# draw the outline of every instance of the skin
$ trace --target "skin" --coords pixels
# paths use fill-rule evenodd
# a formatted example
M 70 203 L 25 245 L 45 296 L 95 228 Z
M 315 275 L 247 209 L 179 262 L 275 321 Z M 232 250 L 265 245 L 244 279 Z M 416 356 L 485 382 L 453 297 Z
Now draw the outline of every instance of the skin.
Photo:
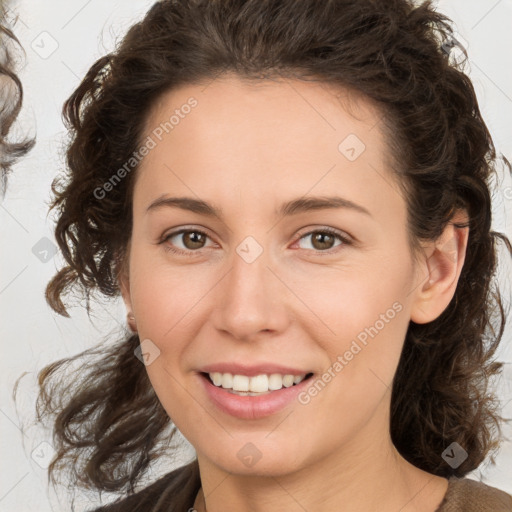
M 187 85 L 163 95 L 148 116 L 144 139 L 192 96 L 199 102 L 145 157 L 138 171 L 133 197 L 133 229 L 124 273 L 119 276 L 123 297 L 141 340 L 149 339 L 161 352 L 146 368 L 157 395 L 172 420 L 197 451 L 202 483 L 194 508 L 210 512 L 335 510 L 368 511 L 434 512 L 447 490 L 447 480 L 417 469 L 402 458 L 392 444 L 388 427 L 391 386 L 410 319 L 421 324 L 436 319 L 452 299 L 464 260 L 468 231 L 448 225 L 439 240 L 425 245 L 418 260 L 413 259 L 407 238 L 405 201 L 390 169 L 378 111 L 368 101 L 324 84 L 292 80 L 248 82 L 226 74 L 206 85 Z M 197 373 L 201 366 L 219 361 L 276 362 L 322 374 L 344 353 L 362 330 L 374 324 L 396 302 L 402 308 L 307 405 L 294 401 L 280 413 L 254 420 L 240 420 L 222 412 L 206 397 Z M 302 196 L 340 196 L 368 210 L 369 214 L 346 208 L 314 210 L 279 219 L 274 211 L 283 203 Z M 202 199 L 223 210 L 220 217 L 211 217 L 169 206 L 147 210 L 150 204 L 164 195 Z M 350 134 L 355 134 L 367 147 L 356 160 L 350 162 L 337 147 Z M 249 235 L 264 249 L 256 260 L 248 264 L 235 249 Z M 261 452 L 261 459 L 248 468 L 236 455 L 249 441 Z M 335 238 L 315 243 L 310 233 L 330 226 L 351 242 L 346 244 Z M 205 231 L 207 238 L 178 234 L 159 244 L 165 236 L 183 227 Z M 190 252 L 193 256 L 179 255 L 165 250 L 166 245 Z

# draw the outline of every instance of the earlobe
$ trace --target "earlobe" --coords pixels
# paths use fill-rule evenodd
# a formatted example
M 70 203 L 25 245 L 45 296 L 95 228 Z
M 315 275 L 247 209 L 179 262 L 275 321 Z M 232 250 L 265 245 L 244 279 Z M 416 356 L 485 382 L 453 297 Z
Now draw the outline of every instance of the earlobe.
M 131 312 L 130 311 L 127 315 L 127 322 L 129 327 L 132 332 L 138 332 L 136 324 L 136 320 L 134 314 Z
M 450 303 L 455 293 L 464 262 L 469 234 L 469 227 L 458 227 L 453 224 L 467 224 L 467 217 L 465 213 L 459 212 L 446 227 L 441 236 L 434 242 L 428 245 L 425 251 L 425 260 L 418 270 L 418 280 L 420 284 L 416 289 L 411 311 L 411 321 L 420 324 L 431 322 L 440 316 Z
M 132 306 L 131 302 L 129 282 L 127 279 L 121 279 L 119 282 L 122 296 L 127 310 L 127 323 L 130 330 L 135 333 L 138 332 L 136 324 L 136 319 L 134 314 L 132 310 Z

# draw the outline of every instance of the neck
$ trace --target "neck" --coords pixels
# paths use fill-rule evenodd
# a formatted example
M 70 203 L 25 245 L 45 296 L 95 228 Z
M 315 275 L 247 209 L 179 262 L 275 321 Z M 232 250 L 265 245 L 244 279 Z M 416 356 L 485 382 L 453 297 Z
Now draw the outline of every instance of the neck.
M 371 442 L 333 453 L 310 465 L 288 474 L 262 476 L 242 475 L 224 471 L 204 457 L 198 454 L 202 485 L 194 504 L 196 512 L 258 512 L 320 510 L 327 512 L 339 511 L 341 502 L 345 510 L 358 511 L 378 510 L 382 512 L 434 512 L 446 493 L 448 483 L 446 479 L 432 475 L 413 466 L 400 456 L 389 439 L 384 444 L 381 439 L 376 438 Z

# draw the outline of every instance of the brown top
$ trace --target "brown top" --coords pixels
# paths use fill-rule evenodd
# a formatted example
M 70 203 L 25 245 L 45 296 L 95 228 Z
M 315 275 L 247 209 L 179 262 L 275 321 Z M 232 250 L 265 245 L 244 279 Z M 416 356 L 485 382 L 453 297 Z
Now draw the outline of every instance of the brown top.
M 494 487 L 466 478 L 458 479 L 453 477 L 449 479 L 448 488 L 443 500 L 435 512 L 512 512 L 512 496 Z
M 115 503 L 95 509 L 94 512 L 185 512 L 193 510 L 195 498 L 201 486 L 199 467 L 196 459 L 190 463 L 176 469 L 165 475 L 146 488 Z M 459 479 L 453 477 L 448 480 L 448 488 L 443 500 L 435 512 L 512 512 L 512 496 L 498 489 L 470 479 L 465 478 Z

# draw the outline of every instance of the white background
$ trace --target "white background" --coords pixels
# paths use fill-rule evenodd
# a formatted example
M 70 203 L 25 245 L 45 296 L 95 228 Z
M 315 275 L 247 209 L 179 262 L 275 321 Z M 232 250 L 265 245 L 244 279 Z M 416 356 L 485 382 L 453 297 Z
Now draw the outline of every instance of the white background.
M 45 450 L 44 442 L 52 442 L 49 434 L 30 427 L 29 421 L 35 397 L 34 376 L 44 365 L 57 359 L 75 354 L 115 334 L 125 325 L 125 312 L 119 301 L 95 305 L 93 325 L 79 306 L 72 310 L 70 320 L 60 317 L 51 311 L 44 299 L 44 288 L 61 261 L 58 254 L 45 263 L 39 260 L 31 249 L 45 237 L 52 239 L 53 218 L 47 217 L 51 181 L 62 168 L 65 133 L 60 114 L 63 103 L 95 60 L 112 49 L 115 40 L 120 38 L 133 21 L 140 18 L 153 2 L 142 0 L 104 1 L 96 0 L 21 0 L 11 7 L 20 15 L 15 30 L 26 51 L 26 65 L 21 75 L 27 93 L 21 124 L 37 134 L 37 145 L 28 156 L 17 165 L 10 179 L 5 199 L 0 206 L 1 253 L 0 270 L 0 334 L 2 340 L 0 414 L 2 477 L 0 481 L 0 511 L 15 512 L 70 510 L 46 484 L 46 472 L 31 457 L 32 449 Z M 474 82 L 482 111 L 499 150 L 512 159 L 512 0 L 445 0 L 438 2 L 439 10 L 453 19 L 459 32 L 467 42 L 470 59 L 470 75 Z M 495 468 L 484 464 L 472 476 L 512 493 L 512 442 L 503 442 Z M 512 236 L 512 182 L 507 176 L 494 195 L 494 228 Z M 499 394 L 505 415 L 512 418 L 512 328 L 508 325 L 498 359 L 505 362 L 505 378 L 499 383 Z M 11 395 L 14 382 L 24 371 L 29 373 L 20 386 L 19 411 L 15 409 Z M 505 282 L 505 274 L 510 275 L 510 264 L 503 259 L 500 281 Z M 171 462 L 163 462 L 155 475 L 169 471 Z M 53 45 L 59 45 L 51 55 L 39 55 L 51 50 Z M 512 428 L 505 426 L 504 433 L 511 438 Z M 183 462 L 193 454 L 188 446 Z

